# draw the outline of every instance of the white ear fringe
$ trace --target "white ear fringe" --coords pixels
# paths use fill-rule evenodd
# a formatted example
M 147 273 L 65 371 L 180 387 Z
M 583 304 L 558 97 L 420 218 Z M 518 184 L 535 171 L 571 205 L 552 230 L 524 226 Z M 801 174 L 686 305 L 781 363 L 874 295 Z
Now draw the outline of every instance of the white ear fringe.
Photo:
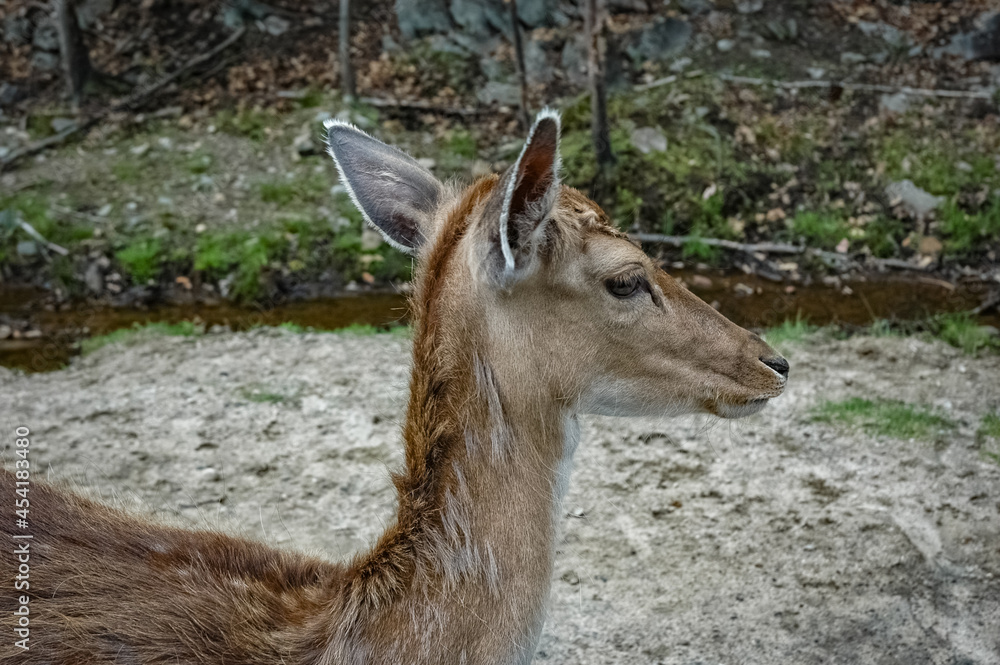
M 516 266 L 512 250 L 509 244 L 508 231 L 510 208 L 514 191 L 519 179 L 518 174 L 521 162 L 532 141 L 538 125 L 543 119 L 551 119 L 555 121 L 557 129 L 561 129 L 561 120 L 559 112 L 547 107 L 538 113 L 523 147 L 514 165 L 511 179 L 507 184 L 500 216 L 500 235 L 501 249 L 505 263 L 505 272 L 508 277 L 512 275 Z M 558 185 L 558 175 L 561 165 L 561 158 L 558 151 L 558 142 L 556 152 L 556 157 L 553 163 L 553 187 Z
M 324 127 L 327 132 L 327 152 L 335 163 L 340 181 L 344 186 L 353 204 L 362 215 L 366 223 L 380 234 L 389 245 L 406 254 L 413 255 L 416 250 L 405 246 L 393 239 L 374 222 L 359 200 L 353 187 L 346 176 L 338 158 L 333 149 L 330 139 L 330 131 L 335 127 L 344 128 L 358 133 L 373 141 L 379 141 L 373 137 L 349 122 L 336 119 L 329 119 L 324 122 Z

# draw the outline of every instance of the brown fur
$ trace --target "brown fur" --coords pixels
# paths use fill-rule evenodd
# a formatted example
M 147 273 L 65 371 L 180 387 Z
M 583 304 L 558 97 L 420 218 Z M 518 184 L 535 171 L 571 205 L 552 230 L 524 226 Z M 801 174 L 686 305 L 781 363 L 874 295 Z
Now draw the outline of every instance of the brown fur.
M 372 550 L 341 566 L 211 532 L 191 532 L 157 525 L 33 481 L 31 491 L 31 648 L 26 653 L 12 646 L 16 598 L 5 592 L 0 603 L 5 634 L 0 662 L 11 665 L 130 663 L 251 664 L 302 663 L 523 663 L 529 661 L 540 629 L 555 549 L 561 467 L 572 453 L 567 432 L 578 408 L 603 408 L 601 387 L 609 375 L 626 381 L 625 404 L 631 390 L 650 399 L 632 410 L 681 407 L 715 412 L 744 407 L 781 392 L 775 377 L 756 358 L 772 352 L 761 341 L 727 321 L 668 277 L 609 225 L 603 211 L 576 190 L 563 187 L 543 237 L 541 274 L 500 293 L 477 281 L 476 267 L 496 241 L 486 209 L 495 206 L 498 178 L 484 178 L 441 205 L 429 245 L 422 250 L 413 303 L 416 328 L 410 398 L 404 430 L 406 468 L 393 479 L 398 492 L 398 516 Z M 666 318 L 643 299 L 635 312 L 609 298 L 602 284 L 622 266 L 639 266 L 650 277 L 653 301 L 672 310 Z M 0 506 L 7 543 L 11 543 L 14 477 L 0 474 Z

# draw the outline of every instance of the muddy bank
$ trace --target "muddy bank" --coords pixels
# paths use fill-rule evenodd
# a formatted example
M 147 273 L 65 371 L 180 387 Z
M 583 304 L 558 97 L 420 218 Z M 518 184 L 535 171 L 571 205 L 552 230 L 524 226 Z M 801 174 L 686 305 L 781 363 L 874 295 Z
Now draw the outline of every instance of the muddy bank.
M 671 420 L 585 418 L 554 573 L 551 609 L 536 659 L 542 663 L 581 664 L 803 663 L 998 664 L 1000 659 L 1000 466 L 982 456 L 975 434 L 983 415 L 1000 407 L 1000 356 L 972 359 L 945 345 L 912 339 L 858 337 L 838 342 L 819 337 L 787 351 L 792 368 L 788 392 L 763 413 L 745 421 L 721 422 L 695 416 Z M 59 372 L 24 375 L 0 368 L 1 419 L 32 427 L 35 461 L 54 480 L 193 527 L 211 527 L 338 559 L 372 542 L 391 515 L 393 499 L 388 473 L 401 460 L 398 433 L 406 398 L 409 342 L 390 336 L 361 337 L 257 331 L 190 338 L 164 338 L 128 348 L 107 347 Z M 820 400 L 883 396 L 934 406 L 957 423 L 954 430 L 925 441 L 874 437 L 812 421 L 807 411 Z M 5 440 L 3 462 L 11 463 L 11 442 Z
M 286 323 L 319 330 L 336 330 L 356 323 L 384 327 L 407 323 L 406 295 L 398 292 L 355 292 L 332 297 L 242 306 L 223 301 L 196 300 L 143 307 L 113 307 L 102 301 L 54 304 L 45 291 L 28 287 L 0 289 L 0 326 L 8 326 L 9 332 L 0 335 L 0 365 L 30 371 L 50 371 L 62 367 L 79 352 L 79 341 L 145 323 L 194 321 L 208 330 L 221 328 L 237 331 Z M 817 326 L 836 325 L 852 330 L 879 322 L 919 322 L 937 314 L 981 309 L 979 324 L 1000 327 L 1000 312 L 995 308 L 1000 295 L 1000 283 L 971 277 L 950 282 L 936 277 L 876 274 L 829 278 L 804 284 L 791 284 L 737 271 L 705 269 L 671 269 L 671 273 L 705 301 L 742 326 L 761 330 L 798 318 Z

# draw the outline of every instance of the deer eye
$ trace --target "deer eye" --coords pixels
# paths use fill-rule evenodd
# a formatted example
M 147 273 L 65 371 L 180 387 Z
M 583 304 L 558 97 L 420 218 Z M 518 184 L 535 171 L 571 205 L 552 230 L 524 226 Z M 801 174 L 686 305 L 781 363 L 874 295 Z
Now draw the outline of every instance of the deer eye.
M 626 299 L 636 294 L 644 284 L 643 278 L 638 273 L 621 277 L 612 278 L 605 281 L 606 288 L 610 294 L 619 299 Z

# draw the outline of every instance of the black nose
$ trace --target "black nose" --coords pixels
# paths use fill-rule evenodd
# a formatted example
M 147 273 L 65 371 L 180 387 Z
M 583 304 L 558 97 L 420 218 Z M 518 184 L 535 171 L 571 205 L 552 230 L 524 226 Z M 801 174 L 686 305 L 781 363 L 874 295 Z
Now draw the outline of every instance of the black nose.
M 784 378 L 787 378 L 789 371 L 789 365 L 786 359 L 780 356 L 770 358 L 760 357 L 759 360 L 764 364 L 778 373 Z

